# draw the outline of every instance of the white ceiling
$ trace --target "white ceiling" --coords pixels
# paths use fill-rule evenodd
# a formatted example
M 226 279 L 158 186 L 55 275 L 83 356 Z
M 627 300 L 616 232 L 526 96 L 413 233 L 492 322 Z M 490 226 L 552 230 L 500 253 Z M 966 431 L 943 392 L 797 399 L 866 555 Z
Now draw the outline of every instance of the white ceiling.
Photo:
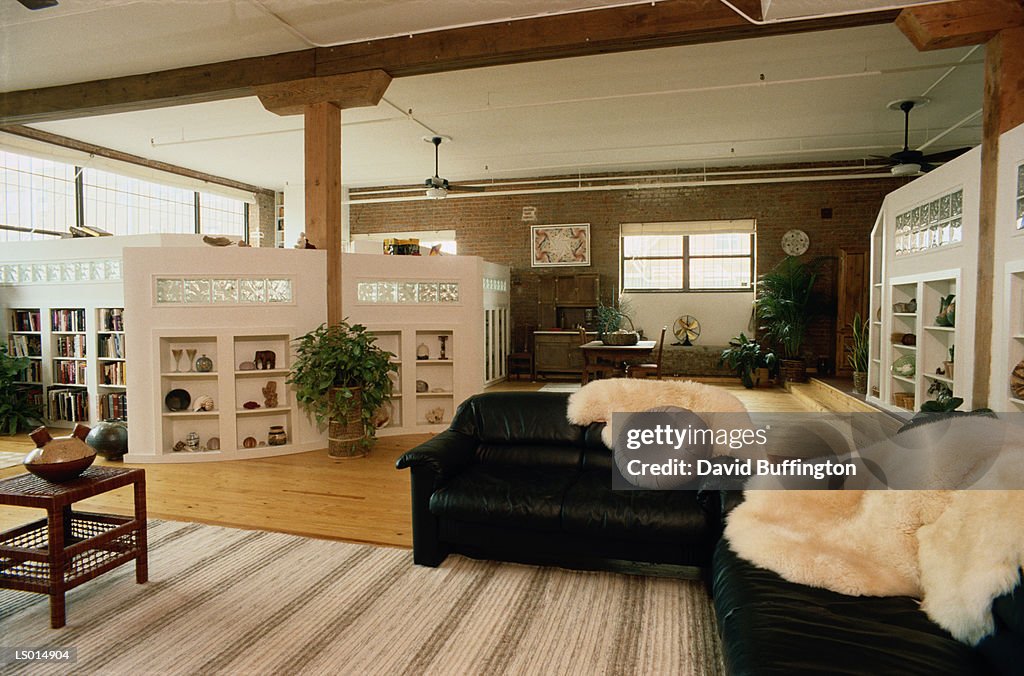
M 894 26 L 881 26 L 570 59 L 395 79 L 378 107 L 345 111 L 343 130 L 343 181 L 352 186 L 419 183 L 433 171 L 433 148 L 420 137 L 434 132 L 451 136 L 454 142 L 441 146 L 441 175 L 453 180 L 479 180 L 580 172 L 855 159 L 892 153 L 902 146 L 902 115 L 885 108 L 891 100 L 927 94 L 934 102 L 912 113 L 911 147 L 916 147 L 981 109 L 984 50 L 979 48 L 949 74 L 948 69 L 969 54 L 967 48 L 918 53 Z M 0 88 L 11 90 L 303 48 L 308 46 L 251 2 L 177 0 L 172 3 L 83 0 L 63 0 L 54 19 L 23 17 L 13 0 L 0 0 Z M 275 189 L 302 181 L 302 117 L 277 117 L 251 98 L 41 124 L 42 129 L 148 157 Z M 322 2 L 263 0 L 314 41 L 334 41 L 429 28 L 439 20 L 436 0 Z M 614 3 L 610 1 L 444 1 L 443 19 L 448 25 Z M 980 143 L 981 117 L 976 117 L 927 148 L 931 151 Z M 61 44 L 59 66 L 51 58 Z

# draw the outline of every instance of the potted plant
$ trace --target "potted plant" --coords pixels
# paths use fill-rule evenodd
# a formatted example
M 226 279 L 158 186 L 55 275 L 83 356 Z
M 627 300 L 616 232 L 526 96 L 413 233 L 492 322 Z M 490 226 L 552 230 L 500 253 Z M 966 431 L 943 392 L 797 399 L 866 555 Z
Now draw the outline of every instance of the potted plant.
M 744 386 L 749 389 L 761 383 L 762 378 L 767 381 L 768 372 L 775 364 L 775 354 L 769 350 L 765 350 L 758 342 L 747 338 L 743 332 L 730 340 L 730 347 L 722 351 L 719 362 L 720 366 L 724 365 L 736 372 Z
M 392 354 L 375 345 L 376 337 L 367 332 L 365 326 L 343 322 L 330 326 L 324 325 L 296 339 L 296 358 L 287 382 L 295 386 L 297 403 L 315 416 L 318 424 L 328 423 L 329 456 L 339 458 L 366 456 L 375 436 L 374 416 L 391 394 L 393 382 L 389 374 L 397 371 L 397 366 L 391 362 Z
M 867 394 L 867 374 L 869 355 L 869 325 L 867 320 L 862 320 L 859 313 L 855 313 L 852 325 L 852 342 L 848 349 L 847 359 L 853 373 L 854 392 L 861 394 Z
M 6 346 L 0 345 L 0 433 L 11 435 L 15 434 L 20 430 L 26 430 L 41 423 L 41 412 L 29 396 L 28 389 L 19 380 L 23 372 L 30 366 L 31 360 L 25 357 L 15 357 L 9 354 Z
M 819 265 L 818 261 L 803 263 L 796 257 L 789 256 L 773 269 L 761 276 L 758 282 L 755 306 L 757 316 L 761 322 L 764 337 L 776 344 L 781 354 L 780 369 L 784 380 L 798 382 L 806 381 L 806 369 L 801 352 L 812 312 L 813 287 L 817 277 Z

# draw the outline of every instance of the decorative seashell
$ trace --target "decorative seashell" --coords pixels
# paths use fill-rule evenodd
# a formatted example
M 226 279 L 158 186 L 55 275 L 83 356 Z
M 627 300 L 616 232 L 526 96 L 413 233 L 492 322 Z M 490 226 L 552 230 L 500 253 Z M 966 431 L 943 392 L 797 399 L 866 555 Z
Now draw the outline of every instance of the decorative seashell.
M 1010 385 L 1014 396 L 1018 398 L 1024 398 L 1024 359 L 1014 367 L 1014 368 L 1011 374 Z
M 253 437 L 249 436 L 244 439 L 242 444 L 244 448 L 255 448 L 257 445 L 257 440 Z
M 194 403 L 193 411 L 212 411 L 214 407 L 214 399 L 209 395 L 204 394 L 197 397 Z
M 209 438 L 206 445 L 208 450 L 213 451 L 220 450 L 220 442 L 219 437 L 214 436 Z
M 244 361 L 239 364 L 239 370 L 244 371 L 248 371 L 257 369 L 253 361 Z
M 416 380 L 416 391 L 419 393 L 425 393 L 429 391 L 429 385 L 426 381 L 422 380 Z

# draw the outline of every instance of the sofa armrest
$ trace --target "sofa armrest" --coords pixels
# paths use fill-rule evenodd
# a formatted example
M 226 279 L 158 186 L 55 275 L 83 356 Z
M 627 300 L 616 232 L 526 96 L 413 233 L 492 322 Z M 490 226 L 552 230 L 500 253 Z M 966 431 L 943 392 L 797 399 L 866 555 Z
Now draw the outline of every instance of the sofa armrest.
M 396 464 L 396 469 L 417 468 L 429 469 L 439 478 L 446 478 L 457 474 L 475 460 L 475 450 L 479 442 L 473 437 L 451 430 L 447 430 L 408 451 L 399 458 Z

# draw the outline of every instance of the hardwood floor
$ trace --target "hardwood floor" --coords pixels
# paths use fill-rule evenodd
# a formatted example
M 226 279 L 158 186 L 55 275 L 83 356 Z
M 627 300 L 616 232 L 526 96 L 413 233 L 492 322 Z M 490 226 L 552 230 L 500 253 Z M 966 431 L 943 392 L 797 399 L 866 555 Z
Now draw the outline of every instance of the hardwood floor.
M 408 472 L 395 470 L 394 463 L 402 453 L 429 438 L 430 434 L 379 438 L 369 458 L 335 462 L 323 450 L 265 459 L 243 461 L 132 465 L 146 468 L 148 509 L 150 517 L 292 533 L 309 536 L 411 548 L 410 496 Z M 807 411 L 795 397 L 778 388 L 746 390 L 732 381 L 725 385 L 745 402 L 751 411 Z M 131 514 L 131 489 L 121 489 L 76 504 L 76 508 L 119 514 Z M 41 510 L 0 506 L 0 531 L 42 517 Z M 26 435 L 0 438 L 0 451 L 26 453 L 34 446 Z M 538 390 L 543 384 L 525 382 L 501 384 L 500 390 Z M 24 472 L 21 466 L 0 469 L 0 478 Z M 125 465 L 97 459 L 97 464 Z

